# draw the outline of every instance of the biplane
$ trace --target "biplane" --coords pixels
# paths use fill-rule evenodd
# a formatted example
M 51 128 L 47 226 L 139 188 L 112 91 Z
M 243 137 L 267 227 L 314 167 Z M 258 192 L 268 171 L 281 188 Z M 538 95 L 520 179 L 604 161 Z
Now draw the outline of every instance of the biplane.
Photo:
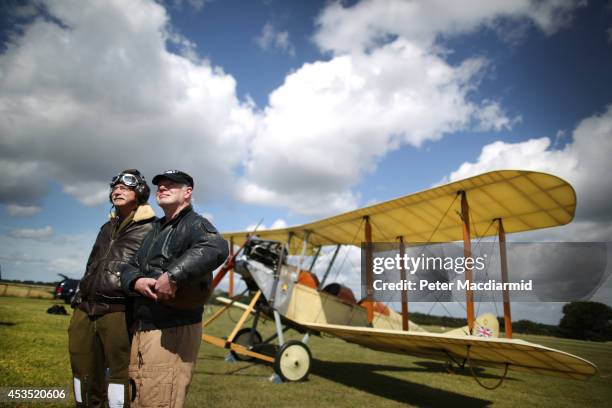
M 501 384 L 509 369 L 576 379 L 586 379 L 597 373 L 596 365 L 577 356 L 512 337 L 510 297 L 506 290 L 503 294 L 505 336 L 501 337 L 497 317 L 490 313 L 475 317 L 473 292 L 466 290 L 466 326 L 443 333 L 431 333 L 408 319 L 408 293 L 402 293 L 400 313 L 372 299 L 372 252 L 370 244 L 374 242 L 397 242 L 401 245 L 412 243 L 462 242 L 465 257 L 472 255 L 472 239 L 496 236 L 499 240 L 502 281 L 508 281 L 505 234 L 564 225 L 573 219 L 576 206 L 576 195 L 571 185 L 556 176 L 532 171 L 503 170 L 490 172 L 303 225 L 272 230 L 232 232 L 222 234 L 231 243 L 232 255 L 214 278 L 215 287 L 230 269 L 230 293 L 233 292 L 234 271 L 245 281 L 250 298 L 249 304 L 238 303 L 239 296 L 219 299 L 226 304 L 204 323 L 205 328 L 231 307 L 241 307 L 244 312 L 226 339 L 203 333 L 203 341 L 227 349 L 238 360 L 256 359 L 272 363 L 277 376 L 284 381 L 300 381 L 307 377 L 311 367 L 311 353 L 307 344 L 310 335 L 325 333 L 362 346 L 381 351 L 425 357 L 463 366 L 467 363 L 477 383 L 491 389 Z M 362 246 L 365 250 L 366 297 L 358 303 L 349 288 L 337 283 L 325 284 L 341 245 Z M 479 380 L 473 367 L 477 365 L 499 367 L 504 371 L 497 385 L 486 385 Z M 320 278 L 311 272 L 323 246 L 335 246 L 334 255 Z M 256 328 L 261 317 L 274 321 L 276 333 L 264 340 Z M 284 334 L 290 328 L 304 334 L 302 340 L 285 341 Z M 286 261 L 289 255 L 301 256 L 297 265 L 289 265 Z M 305 256 L 312 256 L 310 267 L 305 269 L 302 262 Z M 249 316 L 254 316 L 251 327 L 243 327 Z M 465 271 L 465 280 L 472 280 L 472 270 Z

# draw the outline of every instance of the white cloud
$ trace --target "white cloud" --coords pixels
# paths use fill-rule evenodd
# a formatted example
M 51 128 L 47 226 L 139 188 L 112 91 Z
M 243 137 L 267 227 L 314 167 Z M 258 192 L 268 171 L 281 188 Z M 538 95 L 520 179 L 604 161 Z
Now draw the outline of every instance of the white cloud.
M 357 198 L 358 196 L 349 191 L 340 192 L 330 191 L 298 191 L 285 192 L 283 188 L 276 190 L 266 188 L 243 179 L 238 185 L 237 192 L 239 200 L 249 203 L 262 204 L 272 206 L 288 208 L 297 213 L 316 216 L 323 214 L 329 214 L 343 212 L 357 207 Z M 308 183 L 308 179 L 294 179 L 296 185 L 288 187 L 290 189 L 298 188 L 303 184 Z M 333 177 L 333 173 L 328 176 Z
M 196 50 L 197 46 L 194 42 L 189 39 L 178 32 L 174 30 L 172 26 L 169 25 L 166 27 L 167 31 L 167 41 L 175 45 L 178 49 L 178 53 L 182 56 L 187 59 L 194 64 L 198 64 L 202 62 L 198 55 Z
M 407 41 L 398 40 L 366 54 L 340 55 L 329 61 L 306 64 L 286 78 L 284 84 L 271 94 L 256 138 L 251 142 L 245 177 L 239 188 L 240 198 L 246 202 L 288 207 L 297 213 L 319 215 L 348 210 L 356 206 L 358 199 L 350 190 L 360 179 L 365 172 L 373 170 L 384 155 L 404 144 L 419 146 L 429 140 L 438 140 L 446 134 L 472 127 L 487 129 L 511 128 L 512 122 L 497 103 L 486 100 L 481 103 L 471 101 L 468 97 L 488 63 L 482 59 L 469 59 L 456 66 L 450 65 L 442 58 Z
M 15 217 L 26 217 L 34 215 L 41 211 L 41 207 L 37 206 L 26 206 L 16 205 L 8 205 L 6 209 L 8 214 Z
M 342 246 L 326 280 L 324 286 L 334 283 L 339 283 L 348 287 L 352 290 L 357 300 L 361 298 L 361 252 L 360 248 L 353 246 Z M 324 247 L 321 252 L 313 270 L 321 281 L 332 258 L 335 251 L 335 247 Z M 304 262 L 305 267 L 310 267 L 311 259 Z
M 268 22 L 263 27 L 260 35 L 255 38 L 255 42 L 261 49 L 266 51 L 275 50 L 294 56 L 295 54 L 295 47 L 290 40 L 288 31 L 277 31 L 272 24 Z
M 2 265 L 2 276 L 8 279 L 56 281 L 58 272 L 74 278 L 80 278 L 85 270 L 86 262 L 97 234 L 97 229 L 80 234 L 70 235 L 54 235 L 48 239 L 42 240 L 29 239 L 17 240 L 6 235 L 0 235 L 0 261 Z
M 266 226 L 262 224 L 259 225 L 255 224 L 250 224 L 244 228 L 245 231 L 252 232 L 256 230 L 258 231 L 266 229 L 268 229 L 264 227 Z
M 103 203 L 109 199 L 108 183 L 98 182 L 78 182 L 63 186 L 63 191 L 75 197 L 82 203 L 88 206 L 94 206 Z
M 173 4 L 175 8 L 180 9 L 182 9 L 184 3 L 187 3 L 193 10 L 197 12 L 201 11 L 204 7 L 206 3 L 210 2 L 212 0 L 173 0 Z
M 561 129 L 559 130 L 558 130 L 556 134 L 553 142 L 552 147 L 555 148 L 567 137 L 567 133 L 565 130 Z
M 47 260 L 39 257 L 32 256 L 31 254 L 27 254 L 23 252 L 14 252 L 6 254 L 0 254 L 0 260 L 6 262 L 10 262 L 18 264 L 24 263 L 35 264 L 42 264 L 47 262 Z
M 194 45 L 172 31 L 166 11 L 157 3 L 143 0 L 98 2 L 62 1 L 50 0 L 45 3 L 47 12 L 62 24 L 39 17 L 23 28 L 23 34 L 13 36 L 6 51 L 0 55 L 0 110 L 4 113 L 0 125 L 0 168 L 3 174 L 16 175 L 0 179 L 0 203 L 37 206 L 45 195 L 49 179 L 59 182 L 65 191 L 89 206 L 106 202 L 107 181 L 122 168 L 138 168 L 148 177 L 168 168 L 180 168 L 192 174 L 196 181 L 195 195 L 201 200 L 229 192 L 233 175 L 244 159 L 246 142 L 254 134 L 257 118 L 250 103 L 240 101 L 235 94 L 235 79 L 207 61 L 198 61 L 193 54 Z M 178 46 L 187 57 L 171 53 L 166 49 L 169 43 Z
M 285 220 L 281 219 L 278 219 L 274 221 L 270 228 L 273 229 L 279 229 L 286 228 L 287 226 L 287 224 Z
M 508 241 L 521 242 L 609 242 L 612 238 L 612 222 L 608 221 L 584 221 L 578 216 L 574 221 L 567 225 L 558 227 L 513 234 L 508 237 Z M 612 267 L 611 263 L 608 267 Z
M 517 143 L 508 143 L 501 141 L 497 141 L 484 146 L 476 162 L 465 162 L 444 181 L 454 181 L 495 169 L 514 168 L 518 169 L 543 171 L 558 175 L 567 173 L 569 169 L 574 169 L 578 164 L 575 157 L 569 157 L 563 151 L 550 149 L 551 141 L 547 136 L 536 139 L 530 139 L 526 141 Z
M 569 23 L 574 9 L 580 6 L 580 2 L 573 0 L 557 0 L 541 1 L 519 0 L 515 1 L 497 0 L 470 0 L 458 2 L 439 0 L 419 2 L 410 2 L 402 0 L 363 0 L 352 6 L 346 7 L 340 2 L 335 2 L 326 7 L 317 20 L 318 30 L 314 39 L 322 51 L 330 51 L 336 54 L 374 48 L 398 36 L 416 43 L 426 46 L 433 44 L 439 35 L 450 36 L 467 33 L 483 27 L 496 28 L 502 19 L 522 20 L 526 19 L 547 34 L 552 34 Z
M 49 261 L 49 268 L 54 270 L 61 271 L 73 271 L 77 270 L 84 269 L 84 265 L 80 259 L 66 258 L 61 257 L 59 258 L 55 258 Z
M 22 239 L 27 239 L 40 240 L 42 241 L 47 240 L 53 236 L 53 228 L 50 226 L 45 226 L 47 227 L 36 229 L 23 228 L 8 230 L 7 235 L 13 238 Z
M 533 139 L 518 143 L 507 143 L 499 141 L 484 146 L 476 162 L 465 162 L 444 181 L 454 181 L 495 169 L 511 168 L 549 172 L 565 179 L 573 185 L 577 192 L 577 221 L 612 221 L 612 180 L 609 176 L 612 172 L 612 162 L 609 157 L 612 152 L 612 104 L 603 113 L 594 115 L 581 121 L 573 132 L 572 137 L 573 141 L 565 145 L 563 149 L 557 150 L 551 148 L 551 140 L 547 137 Z
M 200 214 L 211 222 L 214 222 L 214 215 L 212 213 L 208 212 L 203 212 Z
M 248 225 L 245 229 L 245 231 L 254 231 L 257 227 L 257 231 L 260 231 L 270 229 L 279 229 L 286 228 L 287 224 L 285 220 L 283 219 L 276 219 L 269 228 L 264 224 L 263 223 L 257 224 L 252 224 Z
M 9 147 L 3 141 L 8 138 L 9 134 L 0 132 L 0 144 L 3 148 L 0 152 L 0 173 L 4 175 L 0 179 L 0 203 L 19 205 L 24 205 L 39 204 L 41 197 L 47 194 L 48 188 L 44 181 L 44 173 L 41 163 L 23 157 L 22 160 L 10 158 L 10 152 L 7 152 L 6 158 L 3 157 L 3 151 Z M 0 121 L 0 129 L 4 126 Z M 3 99 L 0 95 L 0 101 Z
M 510 119 L 504 113 L 502 108 L 498 102 L 484 100 L 481 105 L 481 107 L 475 114 L 478 123 L 476 127 L 478 130 L 485 131 L 496 130 L 494 131 L 511 130 L 513 125 L 520 122 L 522 119 L 520 116 Z
M 348 9 L 336 2 L 327 6 L 321 14 L 314 39 L 321 48 L 335 52 L 331 60 L 306 64 L 287 76 L 283 85 L 270 94 L 268 107 L 258 112 L 252 102 L 237 99 L 235 79 L 196 54 L 196 44 L 177 33 L 170 24 L 168 13 L 160 4 L 144 0 L 93 2 L 47 0 L 46 9 L 60 24 L 41 17 L 23 28 L 23 34 L 13 36 L 6 51 L 0 55 L 0 107 L 6 120 L 0 121 L 0 169 L 5 174 L 19 174 L 19 187 L 12 177 L 0 180 L 0 202 L 15 205 L 38 205 L 46 193 L 49 179 L 60 183 L 64 191 L 90 206 L 106 202 L 107 180 L 121 168 L 139 168 L 148 178 L 166 168 L 180 168 L 195 176 L 197 201 L 232 193 L 243 202 L 285 207 L 296 213 L 322 215 L 355 208 L 361 198 L 351 190 L 366 172 L 373 171 L 384 155 L 406 143 L 416 146 L 461 130 L 509 130 L 517 119 L 506 113 L 500 101 L 476 100 L 472 96 L 489 63 L 485 58 L 469 58 L 451 66 L 445 59 L 445 52 L 432 41 L 439 34 L 458 34 L 493 24 L 500 17 L 528 19 L 545 32 L 553 32 L 564 24 L 574 7 L 572 2 L 511 2 L 497 1 L 474 3 L 474 7 L 393 1 L 363 1 Z M 259 45 L 291 51 L 293 47 L 286 32 L 279 32 L 270 24 L 263 28 Z M 167 51 L 177 47 L 179 55 Z
M 332 52 L 331 60 L 305 64 L 285 78 L 285 82 L 270 95 L 257 136 L 251 143 L 244 176 L 239 185 L 238 195 L 244 202 L 286 207 L 297 213 L 321 216 L 349 210 L 357 206 L 359 199 L 352 190 L 366 172 L 373 171 L 385 155 L 405 144 L 416 146 L 462 130 L 487 131 L 510 130 L 522 117 L 506 113 L 501 101 L 476 100 L 473 95 L 491 62 L 482 57 L 469 58 L 452 65 L 445 59 L 447 52 L 437 38 L 463 34 L 485 27 L 503 31 L 500 21 L 529 22 L 549 35 L 570 22 L 572 11 L 579 5 L 572 1 L 512 2 L 502 1 L 438 2 L 408 2 L 400 0 L 365 0 L 348 7 L 339 2 L 330 3 L 319 15 L 314 40 L 321 50 Z

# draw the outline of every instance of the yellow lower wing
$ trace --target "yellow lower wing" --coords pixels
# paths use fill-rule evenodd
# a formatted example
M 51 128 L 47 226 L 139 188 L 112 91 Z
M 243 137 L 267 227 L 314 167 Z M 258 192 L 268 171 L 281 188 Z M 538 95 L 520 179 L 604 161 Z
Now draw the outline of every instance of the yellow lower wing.
M 460 361 L 469 357 L 472 364 L 503 367 L 507 364 L 511 369 L 547 375 L 578 379 L 586 379 L 594 375 L 597 371 L 596 366 L 588 361 L 574 355 L 550 348 L 516 339 L 491 338 L 449 334 L 442 334 L 422 332 L 405 332 L 401 331 L 323 324 L 304 324 L 314 330 L 331 334 L 346 341 L 381 351 L 420 356 L 437 359 Z

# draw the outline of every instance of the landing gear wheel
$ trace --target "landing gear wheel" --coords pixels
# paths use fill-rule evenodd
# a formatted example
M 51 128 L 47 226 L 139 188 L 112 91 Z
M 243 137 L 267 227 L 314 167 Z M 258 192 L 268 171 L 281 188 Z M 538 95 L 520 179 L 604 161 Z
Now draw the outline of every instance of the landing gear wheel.
M 277 352 L 274 364 L 275 371 L 284 382 L 294 382 L 304 380 L 309 374 L 311 366 L 311 353 L 307 346 L 301 342 L 296 340 L 292 340 L 285 343 Z
M 242 328 L 236 335 L 233 342 L 243 346 L 249 348 L 254 345 L 262 343 L 262 338 L 259 332 L 255 330 L 252 336 L 252 343 L 251 340 L 251 328 Z M 239 361 L 253 361 L 254 357 L 249 356 L 235 352 L 234 350 L 229 351 L 235 359 Z

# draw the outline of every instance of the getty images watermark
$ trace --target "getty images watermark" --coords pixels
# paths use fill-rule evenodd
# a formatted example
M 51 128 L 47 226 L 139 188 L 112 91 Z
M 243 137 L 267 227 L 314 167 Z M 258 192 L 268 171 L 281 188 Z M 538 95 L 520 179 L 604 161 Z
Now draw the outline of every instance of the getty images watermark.
M 473 291 L 475 301 L 501 301 L 504 291 L 508 291 L 513 301 L 564 302 L 589 299 L 606 281 L 610 273 L 607 268 L 608 244 L 603 242 L 573 243 L 548 242 L 544 243 L 507 243 L 506 249 L 507 281 L 502 280 L 502 263 L 499 244 L 495 242 L 482 242 L 473 246 L 472 256 L 465 256 L 462 244 L 451 243 L 437 244 L 416 244 L 406 245 L 402 254 L 398 243 L 372 243 L 372 277 L 369 283 L 366 272 L 366 244 L 362 244 L 362 294 L 370 293 L 373 300 L 389 302 L 401 300 L 402 293 L 407 293 L 410 302 L 453 301 L 464 301 L 466 289 Z M 472 276 L 470 281 L 465 278 L 469 270 Z

